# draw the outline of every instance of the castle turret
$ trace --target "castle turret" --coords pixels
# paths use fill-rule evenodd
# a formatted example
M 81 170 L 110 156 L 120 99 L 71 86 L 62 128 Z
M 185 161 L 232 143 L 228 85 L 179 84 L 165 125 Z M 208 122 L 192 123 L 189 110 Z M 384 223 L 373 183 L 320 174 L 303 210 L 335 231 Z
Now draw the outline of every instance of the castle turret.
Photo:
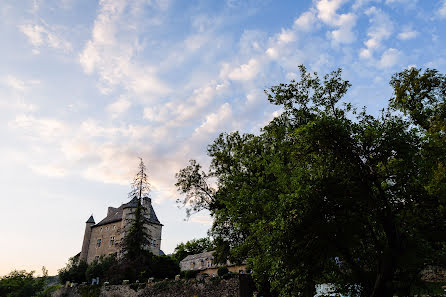
M 87 261 L 89 245 L 90 244 L 91 232 L 92 232 L 91 228 L 95 225 L 95 222 L 92 214 L 89 219 L 86 221 L 86 225 L 85 229 L 84 236 L 81 253 L 80 256 L 79 260 L 82 261 Z

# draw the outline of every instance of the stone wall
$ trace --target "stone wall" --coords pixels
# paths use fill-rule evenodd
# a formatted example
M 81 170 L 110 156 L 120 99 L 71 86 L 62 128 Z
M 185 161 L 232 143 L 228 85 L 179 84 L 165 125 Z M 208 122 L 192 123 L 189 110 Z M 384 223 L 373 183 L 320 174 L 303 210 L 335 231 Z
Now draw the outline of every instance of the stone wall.
M 92 296 L 97 297 L 251 297 L 252 295 L 250 280 L 242 277 L 243 278 L 232 278 L 227 280 L 218 278 L 208 278 L 202 281 L 194 280 L 181 280 L 175 281 L 171 280 L 158 282 L 144 286 L 140 283 L 139 287 L 145 287 L 138 289 L 136 284 L 130 285 L 108 286 L 103 287 L 83 286 L 72 288 L 63 288 L 52 294 L 52 297 L 88 297 Z
M 107 224 L 101 226 L 93 227 L 91 233 L 91 237 L 88 250 L 87 263 L 91 263 L 96 257 L 105 256 L 118 252 L 119 248 L 118 246 L 122 238 L 122 221 L 118 221 L 113 223 Z M 101 241 L 100 247 L 97 247 L 98 242 L 99 238 Z M 111 238 L 114 237 L 114 241 L 111 245 Z

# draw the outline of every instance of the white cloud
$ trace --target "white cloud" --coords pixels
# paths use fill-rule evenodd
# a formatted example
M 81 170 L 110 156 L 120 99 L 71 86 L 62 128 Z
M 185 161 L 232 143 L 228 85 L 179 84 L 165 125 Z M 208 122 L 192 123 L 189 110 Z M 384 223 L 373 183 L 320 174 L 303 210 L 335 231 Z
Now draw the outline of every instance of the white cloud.
M 180 96 L 178 102 L 168 102 L 160 105 L 145 107 L 144 110 L 144 116 L 148 121 L 163 123 L 170 127 L 180 126 L 195 118 L 201 117 L 200 115 L 211 103 L 220 99 L 229 89 L 229 83 L 226 79 L 219 83 L 212 81 L 202 87 L 193 90 L 192 95 L 185 100 Z
M 128 110 L 129 109 L 131 105 L 130 101 L 123 97 L 122 97 L 118 99 L 118 100 L 111 104 L 106 107 L 108 108 L 106 108 L 109 113 L 111 113 L 112 117 L 115 118 L 117 117 Z
M 282 29 L 282 30 L 278 37 L 279 42 L 281 42 L 285 44 L 288 43 L 292 42 L 296 40 L 296 35 L 294 31 L 290 30 L 288 30 Z
M 18 78 L 11 75 L 8 75 L 4 80 L 3 79 L 4 83 L 13 89 L 17 91 L 25 91 L 26 89 L 26 85 L 24 81 L 19 79 Z
M 398 34 L 398 38 L 401 40 L 409 40 L 414 38 L 418 36 L 418 32 L 413 30 L 406 30 Z
M 209 216 L 195 215 L 190 218 L 191 223 L 192 222 L 197 223 L 210 226 L 212 225 L 213 221 L 212 217 Z
M 386 0 L 385 3 L 388 4 L 396 4 L 413 5 L 415 4 L 419 1 L 417 0 Z
M 437 11 L 437 15 L 442 18 L 446 18 L 446 0 L 443 0 L 443 1 L 440 7 Z
M 22 130 L 24 132 L 28 135 L 35 138 L 51 138 L 61 136 L 65 134 L 67 127 L 63 122 L 57 120 L 51 119 L 43 119 L 37 118 L 33 116 L 23 114 L 16 116 L 15 120 L 9 123 L 10 127 Z
M 35 47 L 39 47 L 45 45 L 51 48 L 58 49 L 69 53 L 72 49 L 71 43 L 65 40 L 56 32 L 56 28 L 49 25 L 42 21 L 42 25 L 37 25 L 27 24 L 19 26 L 20 31 L 27 36 L 31 44 Z M 34 49 L 32 53 L 38 53 L 38 50 Z
M 30 167 L 32 170 L 41 175 L 52 177 L 62 177 L 66 175 L 67 174 L 66 169 L 61 166 L 56 165 L 40 164 L 31 164 Z
M 363 43 L 367 47 L 360 50 L 360 57 L 369 59 L 373 57 L 374 52 L 382 47 L 382 42 L 388 39 L 392 35 L 393 31 L 393 23 L 388 15 L 383 12 L 375 7 L 372 7 L 365 12 L 369 17 L 371 24 L 367 34 L 369 39 Z
M 383 53 L 380 60 L 379 61 L 379 67 L 384 68 L 388 68 L 393 66 L 399 62 L 402 54 L 399 50 L 393 48 L 389 48 Z
M 321 0 L 315 4 L 318 12 L 318 18 L 326 24 L 338 28 L 328 33 L 335 45 L 346 43 L 344 44 L 352 43 L 356 39 L 356 35 L 353 31 L 353 29 L 356 24 L 357 17 L 354 13 L 338 14 L 337 11 L 346 1 L 344 0 Z
M 243 64 L 236 68 L 229 71 L 228 76 L 231 80 L 250 80 L 254 79 L 261 69 L 261 65 L 258 60 L 257 60 L 253 58 L 249 60 L 247 64 Z
M 79 57 L 79 61 L 86 73 L 90 74 L 94 71 L 97 71 L 100 77 L 99 89 L 105 94 L 111 93 L 115 87 L 120 86 L 146 100 L 158 99 L 158 96 L 167 94 L 170 90 L 168 86 L 163 81 L 158 78 L 156 67 L 147 64 L 142 61 L 137 60 L 136 56 L 142 48 L 138 40 L 138 35 L 136 31 L 137 25 L 132 26 L 133 19 L 137 19 L 143 10 L 136 9 L 142 5 L 144 1 L 135 1 L 130 3 L 123 1 L 104 0 L 100 2 L 100 11 L 94 23 L 91 40 L 87 42 Z M 169 1 L 156 1 L 148 3 L 160 9 L 166 9 L 168 5 Z M 127 37 L 118 39 L 118 35 Z
M 310 10 L 303 13 L 294 21 L 294 27 L 301 30 L 306 31 L 311 31 L 316 26 L 317 18 L 316 18 L 314 10 Z
M 337 13 L 336 12 L 345 1 L 346 0 L 319 0 L 319 2 L 317 2 L 316 7 L 318 11 L 318 17 L 324 22 L 331 25 L 336 25 L 337 21 L 339 17 Z
M 371 2 L 381 2 L 381 0 L 356 0 L 354 4 L 352 6 L 353 10 L 354 8 L 355 10 L 360 8 L 370 3 Z
M 198 136 L 201 137 L 205 135 L 217 132 L 221 127 L 226 126 L 231 123 L 229 121 L 232 115 L 232 109 L 230 103 L 224 103 L 217 112 L 207 115 L 205 120 L 202 125 L 195 129 L 194 136 Z

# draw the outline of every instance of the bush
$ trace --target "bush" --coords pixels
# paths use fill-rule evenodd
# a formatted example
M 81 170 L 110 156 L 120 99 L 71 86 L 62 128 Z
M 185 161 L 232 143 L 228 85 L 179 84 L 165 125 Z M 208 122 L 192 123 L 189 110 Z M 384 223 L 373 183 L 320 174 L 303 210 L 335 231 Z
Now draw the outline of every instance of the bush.
M 181 271 L 180 276 L 183 278 L 188 279 L 192 279 L 196 278 L 197 275 L 199 271 L 195 270 L 188 270 L 184 271 Z
M 83 286 L 79 287 L 79 293 L 80 293 L 82 297 L 99 297 L 101 291 L 101 287 L 98 285 L 86 285 L 88 286 Z
M 151 267 L 153 272 L 153 277 L 162 279 L 166 278 L 170 279 L 176 277 L 174 276 L 180 273 L 180 269 L 178 264 L 175 260 L 168 256 L 153 256 L 152 259 Z
M 111 256 L 103 257 L 99 258 L 98 260 L 94 260 L 88 267 L 85 272 L 86 277 L 87 281 L 89 281 L 94 278 L 99 277 L 100 281 L 104 281 L 110 278 L 110 268 L 118 263 L 118 262 L 115 255 L 109 255 Z
M 228 268 L 225 266 L 221 266 L 223 267 L 219 267 L 217 271 L 218 276 L 222 277 L 228 274 L 229 272 Z
M 79 263 L 79 254 L 75 256 L 70 258 L 69 261 L 66 266 L 58 271 L 59 278 L 59 282 L 64 285 L 67 281 L 72 282 L 80 283 L 85 282 L 87 281 L 86 276 L 86 271 L 88 267 L 88 264 L 84 261 L 80 261 Z

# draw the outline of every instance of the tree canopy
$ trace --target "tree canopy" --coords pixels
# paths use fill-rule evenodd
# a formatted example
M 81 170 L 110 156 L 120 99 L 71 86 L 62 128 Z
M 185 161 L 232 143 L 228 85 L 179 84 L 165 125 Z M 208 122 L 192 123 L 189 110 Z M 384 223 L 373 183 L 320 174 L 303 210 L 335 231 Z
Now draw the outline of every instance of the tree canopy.
M 187 256 L 213 250 L 214 249 L 214 245 L 211 239 L 207 237 L 203 238 L 190 240 L 185 243 L 181 243 L 177 245 L 172 256 L 173 259 L 179 263 L 179 262 Z
M 391 296 L 395 293 L 409 296 L 420 278 L 420 271 L 428 264 L 436 265 L 445 264 L 445 213 L 446 191 L 445 143 L 446 88 L 445 77 L 434 70 L 409 69 L 394 75 L 390 82 L 395 91 L 388 108 L 378 116 L 372 116 L 364 109 L 359 111 L 342 101 L 350 86 L 349 82 L 342 79 L 341 69 L 321 77 L 300 66 L 300 80 L 272 87 L 266 91 L 269 102 L 283 108 L 283 113 L 264 127 L 259 135 L 234 133 L 222 133 L 207 149 L 212 163 L 206 171 L 194 160 L 177 174 L 177 188 L 185 196 L 183 203 L 190 204 L 193 210 L 209 209 L 215 220 L 211 232 L 217 243 L 218 258 L 237 262 L 246 261 L 252 267 L 256 281 L 266 293 L 275 296 L 314 296 L 316 283 L 332 283 L 338 292 L 348 292 L 362 296 Z M 211 178 L 216 180 L 215 190 L 208 182 Z

